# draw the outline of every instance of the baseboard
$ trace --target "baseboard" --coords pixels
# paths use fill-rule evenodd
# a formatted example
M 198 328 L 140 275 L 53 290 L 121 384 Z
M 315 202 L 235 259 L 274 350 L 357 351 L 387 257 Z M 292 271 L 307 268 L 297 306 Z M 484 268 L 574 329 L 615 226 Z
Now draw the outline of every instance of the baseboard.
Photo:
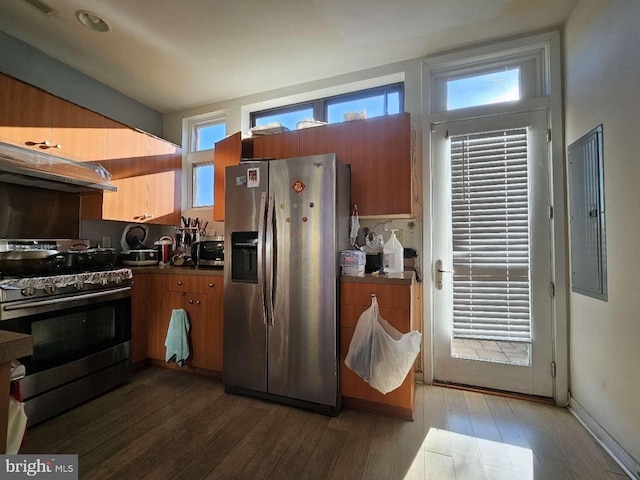
M 574 416 L 618 464 L 632 479 L 640 480 L 640 463 L 627 453 L 625 449 L 601 426 L 597 422 L 574 398 L 570 398 L 570 403 L 569 410 Z

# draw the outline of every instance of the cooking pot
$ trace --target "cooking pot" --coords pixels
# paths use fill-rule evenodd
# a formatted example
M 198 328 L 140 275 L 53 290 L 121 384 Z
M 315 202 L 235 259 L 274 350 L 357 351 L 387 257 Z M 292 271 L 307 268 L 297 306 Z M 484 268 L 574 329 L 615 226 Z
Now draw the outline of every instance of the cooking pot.
M 121 254 L 122 264 L 129 266 L 149 266 L 156 265 L 159 260 L 158 251 L 153 249 L 141 249 L 139 250 L 133 250 L 123 251 Z
M 65 257 L 56 250 L 20 250 L 14 251 L 0 252 L 0 272 L 9 275 L 30 275 L 47 274 L 64 263 Z
M 83 251 L 78 259 L 80 267 L 93 268 L 112 268 L 114 265 L 118 254 L 114 248 L 90 248 Z
M 80 263 L 80 257 L 85 254 L 79 250 L 69 250 L 61 253 L 60 254 L 63 258 L 62 264 L 58 266 L 60 270 L 71 271 L 76 271 Z

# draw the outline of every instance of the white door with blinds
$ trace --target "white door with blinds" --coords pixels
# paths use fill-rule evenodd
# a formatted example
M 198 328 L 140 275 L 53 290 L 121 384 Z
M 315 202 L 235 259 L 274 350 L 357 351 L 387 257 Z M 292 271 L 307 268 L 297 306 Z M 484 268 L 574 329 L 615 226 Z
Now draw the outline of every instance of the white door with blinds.
M 432 133 L 433 156 L 434 306 L 434 370 L 436 380 L 549 397 L 553 397 L 552 358 L 552 321 L 550 199 L 550 183 L 546 110 L 439 124 Z

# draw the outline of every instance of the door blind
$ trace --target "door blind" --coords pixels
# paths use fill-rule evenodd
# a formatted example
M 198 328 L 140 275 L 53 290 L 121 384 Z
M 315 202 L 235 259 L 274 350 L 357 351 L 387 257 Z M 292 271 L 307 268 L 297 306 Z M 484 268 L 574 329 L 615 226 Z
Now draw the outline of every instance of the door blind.
M 527 128 L 521 128 L 451 137 L 451 183 L 453 274 L 453 337 L 527 342 L 531 340 L 529 259 L 529 219 L 527 149 Z

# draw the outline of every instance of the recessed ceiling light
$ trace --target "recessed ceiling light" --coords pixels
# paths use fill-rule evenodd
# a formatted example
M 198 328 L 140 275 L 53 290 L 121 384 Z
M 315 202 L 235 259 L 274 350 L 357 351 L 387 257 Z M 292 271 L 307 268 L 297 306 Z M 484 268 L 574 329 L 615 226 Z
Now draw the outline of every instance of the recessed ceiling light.
M 95 13 L 83 10 L 77 10 L 76 13 L 76 18 L 86 27 L 92 30 L 99 32 L 106 32 L 110 30 L 110 26 L 99 16 Z

